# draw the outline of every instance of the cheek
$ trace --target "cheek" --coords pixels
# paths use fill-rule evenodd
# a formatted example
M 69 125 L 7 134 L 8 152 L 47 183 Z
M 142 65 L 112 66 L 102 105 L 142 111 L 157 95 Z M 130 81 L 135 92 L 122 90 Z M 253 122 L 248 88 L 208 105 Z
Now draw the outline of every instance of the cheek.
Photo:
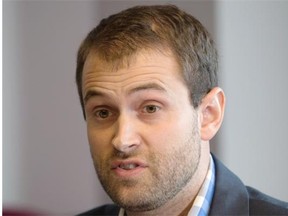
M 150 147 L 154 149 L 152 150 L 161 153 L 169 151 L 180 142 L 183 136 L 183 133 L 182 128 L 177 125 L 175 125 L 175 122 L 167 121 L 166 123 L 162 125 L 158 125 L 158 126 L 153 128 L 150 132 L 146 134 L 146 143 L 150 145 Z
M 147 139 L 149 139 L 148 143 L 153 143 L 153 147 L 158 149 L 160 151 L 170 151 L 171 149 L 178 148 L 183 144 L 189 139 L 195 135 L 196 135 L 198 130 L 199 130 L 197 116 L 190 112 L 186 112 L 187 115 L 183 115 L 181 114 L 172 116 L 174 118 L 170 118 L 162 124 L 152 129 L 149 134 Z
M 111 141 L 109 133 L 108 133 L 105 131 L 101 131 L 94 130 L 88 127 L 87 133 L 88 137 L 88 141 L 90 146 L 91 155 L 92 154 L 94 158 L 98 158 L 103 157 L 106 153 L 110 149 L 109 146 L 111 147 Z
M 194 126 L 195 128 L 195 122 L 197 122 L 197 117 L 195 113 L 190 110 L 180 109 L 181 110 L 176 110 L 178 111 L 172 114 L 174 115 L 169 116 L 169 120 L 168 118 L 164 123 L 162 127 L 162 133 L 165 134 L 166 132 L 166 136 L 171 136 L 180 137 L 184 134 L 188 132 L 192 132 L 191 130 Z

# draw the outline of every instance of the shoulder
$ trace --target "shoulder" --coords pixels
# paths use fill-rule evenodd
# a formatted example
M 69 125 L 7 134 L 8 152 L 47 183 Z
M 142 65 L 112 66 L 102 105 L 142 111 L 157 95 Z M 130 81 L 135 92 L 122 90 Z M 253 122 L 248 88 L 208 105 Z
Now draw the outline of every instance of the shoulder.
M 108 205 L 104 205 L 90 210 L 83 213 L 79 214 L 79 216 L 83 216 L 87 215 L 85 216 L 94 215 L 107 215 L 111 216 L 115 215 L 117 216 L 119 214 L 120 208 L 117 206 L 113 204 L 106 204 Z
M 247 190 L 249 195 L 249 206 L 250 214 L 253 215 L 264 215 L 262 214 L 269 215 L 288 215 L 288 203 L 283 201 L 278 200 L 267 195 L 253 188 L 247 186 Z
M 216 173 L 215 187 L 214 196 L 211 204 L 210 211 L 210 215 L 288 215 L 288 203 L 278 200 L 267 195 L 253 188 L 244 185 L 242 181 L 219 161 L 214 157 L 213 158 L 215 163 Z

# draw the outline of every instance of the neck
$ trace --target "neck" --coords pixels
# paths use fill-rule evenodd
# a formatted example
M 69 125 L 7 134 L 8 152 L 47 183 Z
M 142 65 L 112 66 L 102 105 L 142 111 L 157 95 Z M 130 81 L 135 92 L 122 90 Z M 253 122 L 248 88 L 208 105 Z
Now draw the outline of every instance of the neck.
M 165 215 L 171 215 L 186 216 L 189 212 L 198 193 L 206 177 L 209 165 L 209 160 L 210 160 L 209 156 L 210 154 L 208 149 L 208 153 L 202 149 L 199 165 L 197 170 L 194 175 L 190 181 L 174 198 L 170 200 L 162 206 L 161 207 L 154 210 L 143 212 L 131 212 L 127 211 L 127 215 L 130 216 L 136 216 Z

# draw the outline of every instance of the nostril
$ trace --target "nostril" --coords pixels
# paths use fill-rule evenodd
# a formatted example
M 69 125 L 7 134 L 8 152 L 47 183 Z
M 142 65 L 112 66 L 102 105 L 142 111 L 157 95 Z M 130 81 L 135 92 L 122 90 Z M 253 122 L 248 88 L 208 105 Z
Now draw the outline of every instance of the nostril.
M 124 144 L 120 146 L 119 147 L 118 151 L 119 150 L 123 152 L 133 151 L 133 150 L 137 148 L 137 145 L 135 144 L 130 144 L 132 145 L 128 144 Z
M 139 146 L 139 142 L 135 140 L 133 141 L 128 141 L 124 142 L 120 140 L 114 139 L 112 142 L 113 145 L 115 149 L 119 151 L 120 152 L 127 153 L 133 151 Z

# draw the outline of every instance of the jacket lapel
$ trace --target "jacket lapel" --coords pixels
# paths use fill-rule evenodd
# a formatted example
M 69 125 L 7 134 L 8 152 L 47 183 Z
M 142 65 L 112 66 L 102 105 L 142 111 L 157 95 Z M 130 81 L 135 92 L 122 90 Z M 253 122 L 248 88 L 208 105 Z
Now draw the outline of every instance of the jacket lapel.
M 213 159 L 215 163 L 216 178 L 214 194 L 210 208 L 209 215 L 249 215 L 249 196 L 245 186 L 239 178 L 233 173 L 229 170 L 219 161 L 213 156 Z

